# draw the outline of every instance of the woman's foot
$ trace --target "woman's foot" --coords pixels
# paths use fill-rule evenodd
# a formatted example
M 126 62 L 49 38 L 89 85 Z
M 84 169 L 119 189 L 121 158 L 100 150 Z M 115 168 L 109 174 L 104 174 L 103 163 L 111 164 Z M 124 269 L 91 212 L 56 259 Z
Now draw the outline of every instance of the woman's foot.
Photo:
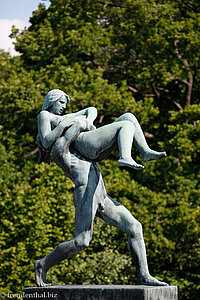
M 119 159 L 118 162 L 119 166 L 124 166 L 122 167 L 126 166 L 124 167 L 130 167 L 137 170 L 141 170 L 145 168 L 143 165 L 138 164 L 132 159 Z
M 46 273 L 44 269 L 44 265 L 43 267 L 42 264 L 40 260 L 38 260 L 34 263 L 35 273 L 35 281 L 37 286 L 40 287 L 50 286 L 52 284 L 49 284 L 46 280 Z
M 139 276 L 138 279 L 137 284 L 141 285 L 156 286 L 167 286 L 169 285 L 165 282 L 159 281 L 159 280 L 155 278 L 150 275 L 146 275 L 148 276 Z
M 148 152 L 146 152 L 142 153 L 142 161 L 147 162 L 147 161 L 156 160 L 160 159 L 167 156 L 167 155 L 165 151 L 163 152 L 158 152 L 150 149 Z

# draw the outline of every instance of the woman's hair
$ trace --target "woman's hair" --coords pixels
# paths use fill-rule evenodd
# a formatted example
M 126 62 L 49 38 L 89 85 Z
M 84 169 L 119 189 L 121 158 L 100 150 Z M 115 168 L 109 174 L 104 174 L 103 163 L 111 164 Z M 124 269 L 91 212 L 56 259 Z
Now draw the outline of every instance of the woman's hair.
M 59 89 L 54 89 L 50 91 L 49 91 L 46 96 L 42 107 L 42 110 L 46 110 L 53 105 L 56 101 L 60 99 L 61 96 L 65 96 L 67 99 L 67 103 L 71 102 L 69 97 L 66 93 Z

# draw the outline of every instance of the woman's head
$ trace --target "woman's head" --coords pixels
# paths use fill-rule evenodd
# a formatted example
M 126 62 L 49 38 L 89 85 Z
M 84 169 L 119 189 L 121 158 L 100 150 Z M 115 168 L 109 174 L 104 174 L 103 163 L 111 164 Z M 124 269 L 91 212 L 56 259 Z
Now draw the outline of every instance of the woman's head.
M 69 97 L 66 93 L 61 90 L 57 89 L 52 89 L 54 90 L 49 91 L 46 96 L 42 107 L 42 110 L 47 110 L 52 106 L 54 105 L 56 101 L 57 101 L 61 98 L 65 98 L 66 99 L 66 103 L 69 103 L 70 102 L 70 98 Z

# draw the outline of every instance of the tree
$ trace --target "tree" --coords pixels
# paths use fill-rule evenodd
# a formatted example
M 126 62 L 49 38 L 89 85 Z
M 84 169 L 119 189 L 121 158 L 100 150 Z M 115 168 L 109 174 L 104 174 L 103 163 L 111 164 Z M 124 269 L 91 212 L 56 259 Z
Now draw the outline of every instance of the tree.
M 6 291 L 16 291 L 16 287 L 33 283 L 33 270 L 30 266 L 35 259 L 46 254 L 59 242 L 73 235 L 73 211 L 72 196 L 73 186 L 55 166 L 38 165 L 36 156 L 37 148 L 34 142 L 37 132 L 36 116 L 40 111 L 44 96 L 51 88 L 62 88 L 72 97 L 69 112 L 91 105 L 96 106 L 99 112 L 96 126 L 111 122 L 114 118 L 127 111 L 133 112 L 141 123 L 151 147 L 167 150 L 168 156 L 165 160 L 147 163 L 145 171 L 132 173 L 128 170 L 118 168 L 116 160 L 118 153 L 114 152 L 109 160 L 103 161 L 100 165 L 108 193 L 125 205 L 143 225 L 151 272 L 160 278 L 180 286 L 180 299 L 195 299 L 199 290 L 199 177 L 199 158 L 200 108 L 198 99 L 199 71 L 199 29 L 200 7 L 198 1 L 156 1 L 114 0 L 96 1 L 52 0 L 48 10 L 41 5 L 31 18 L 31 26 L 20 33 L 14 27 L 12 36 L 17 38 L 16 49 L 21 53 L 21 57 L 11 58 L 3 52 L 0 58 L 1 110 L 1 176 L 2 213 L 1 228 L 2 232 L 1 245 L 3 255 L 1 277 L 6 279 L 1 282 L 2 286 L 6 285 Z M 130 263 L 125 236 L 117 230 L 112 228 L 97 220 L 93 239 L 90 248 L 51 271 L 50 276 L 55 283 L 134 283 L 134 270 L 130 267 Z M 138 152 L 133 150 L 134 157 L 139 160 Z

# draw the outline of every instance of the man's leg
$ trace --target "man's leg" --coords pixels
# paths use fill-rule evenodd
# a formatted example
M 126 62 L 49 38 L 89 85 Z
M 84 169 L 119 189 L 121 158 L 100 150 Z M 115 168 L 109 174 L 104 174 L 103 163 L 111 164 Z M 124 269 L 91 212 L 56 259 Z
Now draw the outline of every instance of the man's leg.
M 91 191 L 87 192 L 86 186 L 75 187 L 75 205 L 76 209 L 75 214 L 75 237 L 67 241 L 61 243 L 52 251 L 48 255 L 41 259 L 35 262 L 35 279 L 37 286 L 45 286 L 50 285 L 46 280 L 46 274 L 49 269 L 55 265 L 58 264 L 65 259 L 70 257 L 89 246 L 90 241 L 92 236 L 93 226 L 93 221 L 98 207 L 97 203 L 93 202 L 93 196 Z M 76 194 L 81 198 L 77 199 Z
M 139 221 L 137 221 L 127 209 L 122 205 L 108 196 L 107 196 L 105 200 L 105 207 L 103 211 L 99 211 L 98 214 L 101 218 L 111 225 L 112 225 L 120 229 L 126 233 L 128 237 L 128 244 L 130 253 L 134 264 L 136 268 L 137 274 L 138 284 L 150 285 L 155 286 L 160 286 L 167 285 L 167 283 L 158 281 L 158 280 L 150 275 L 148 268 L 146 253 L 146 250 L 143 237 L 142 227 Z

